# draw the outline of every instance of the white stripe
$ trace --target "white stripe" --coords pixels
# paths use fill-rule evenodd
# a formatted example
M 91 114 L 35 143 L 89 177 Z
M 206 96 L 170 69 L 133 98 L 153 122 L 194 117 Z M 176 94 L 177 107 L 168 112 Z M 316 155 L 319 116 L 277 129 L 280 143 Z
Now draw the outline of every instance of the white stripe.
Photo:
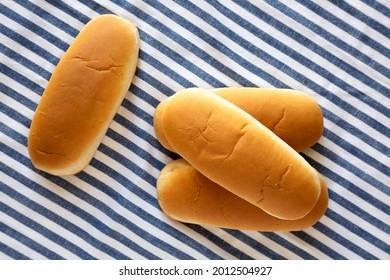
M 13 50 L 18 50 L 18 53 L 50 73 L 54 70 L 55 66 L 48 61 L 43 59 L 43 58 L 36 53 L 32 51 L 31 50 L 8 37 L 0 33 L 0 39 L 3 44 L 9 48 Z M 4 60 L 4 62 L 10 60 L 11 60 L 11 58 L 7 56 L 6 60 Z
M 267 256 L 262 253 L 258 250 L 245 243 L 245 241 L 240 240 L 237 238 L 233 236 L 226 231 L 222 229 L 210 226 L 204 225 L 201 226 L 215 234 L 220 238 L 233 247 L 238 250 L 244 253 L 250 257 L 254 259 L 269 259 L 271 258 Z M 268 240 L 264 241 L 266 242 L 262 242 L 267 244 Z M 271 244 L 276 246 L 278 245 L 276 244 Z
M 0 238 L 1 242 L 5 244 L 16 251 L 22 254 L 31 259 L 40 260 L 41 260 L 48 259 L 43 256 L 20 242 L 20 241 L 13 238 L 9 236 L 2 232 L 0 232 Z M 4 217 L 6 219 L 8 218 L 5 214 Z
M 345 158 L 349 158 L 350 164 L 369 174 L 374 178 L 382 178 L 386 180 L 390 180 L 390 177 L 379 170 L 373 167 L 354 155 L 350 153 L 346 150 L 340 146 L 323 136 L 318 142 L 336 154 L 343 154 Z M 382 163 L 389 159 L 385 154 L 381 154 L 368 145 L 367 150 L 361 149 L 367 145 L 361 141 L 361 140 L 350 134 L 347 134 L 340 128 L 335 124 L 334 125 L 330 124 L 328 128 L 332 128 L 332 132 L 337 134 L 342 133 L 345 135 L 343 140 L 350 140 L 358 143 L 354 144 L 350 143 L 354 148 L 359 149 L 365 152 L 372 150 L 372 153 L 368 153 L 368 155 L 373 157 L 376 160 Z
M 350 222 L 356 225 L 363 230 L 371 234 L 375 237 L 383 241 L 389 239 L 389 235 L 384 232 L 379 230 L 367 222 L 345 208 L 335 202 L 331 202 L 332 210 L 341 216 L 347 217 Z M 337 225 L 338 233 L 361 248 L 372 254 L 379 259 L 387 258 L 388 254 L 381 249 L 383 248 L 378 248 L 367 241 L 363 238 L 359 236 L 342 226 Z M 327 225 L 332 228 L 332 221 L 328 218 L 324 216 L 324 222 L 327 222 Z M 386 217 L 377 217 L 379 220 L 386 221 Z
M 76 18 L 69 15 L 50 3 L 46 1 L 43 1 L 36 5 L 38 6 L 50 14 L 58 19 L 63 21 L 68 24 L 74 28 L 78 30 L 80 30 L 83 28 L 84 24 Z M 79 6 L 78 2 L 72 0 L 69 6 L 77 10 Z M 51 33 L 57 34 L 55 33 L 50 30 L 50 34 Z M 53 27 L 58 28 L 57 26 L 53 26 Z M 28 14 L 30 13 L 25 13 Z
M 142 257 L 116 240 L 106 236 L 92 226 L 86 221 L 55 203 L 41 196 L 40 194 L 33 192 L 28 188 L 26 188 L 19 183 L 18 191 L 27 197 L 35 197 L 33 199 L 56 213 L 61 213 L 69 221 L 82 229 L 88 229 L 88 233 L 100 240 L 104 237 L 104 240 L 112 247 L 126 255 L 133 256 L 136 258 L 144 258 Z M 27 177 L 32 179 L 45 188 L 49 190 L 58 196 L 88 212 L 89 213 L 93 213 L 100 214 L 97 216 L 103 219 L 105 215 L 81 199 L 67 192 L 63 192 L 61 188 L 34 172 L 18 162 L 11 158 L 8 158 L 6 162 L 8 166 L 16 170 L 18 170 Z M 81 248 L 87 248 L 87 251 L 95 251 L 96 249 L 77 236 L 73 232 L 69 232 L 65 228 L 59 227 L 55 230 L 52 224 L 51 229 L 61 236 L 65 235 L 67 239 L 75 244 L 82 244 Z M 9 141 L 9 146 L 15 150 L 24 151 L 25 149 L 18 143 Z M 80 181 L 80 184 L 75 186 L 82 188 L 94 189 L 93 185 L 85 187 Z M 132 236 L 134 233 L 126 232 L 128 233 L 127 237 Z
M 272 34 L 272 37 L 277 40 L 296 50 L 301 53 L 305 53 L 305 56 L 310 57 L 310 60 L 320 65 L 327 65 L 326 69 L 331 73 L 342 73 L 341 77 L 347 76 L 352 81 L 349 83 L 359 87 L 363 92 L 372 91 L 369 87 L 342 70 L 336 66 L 334 66 L 317 54 L 306 48 L 302 51 L 302 46 L 290 38 L 271 26 L 268 26 L 267 33 Z M 326 78 L 307 68 L 287 55 L 270 45 L 266 49 L 281 61 L 297 71 L 297 72 L 304 73 L 323 87 L 328 88 L 330 82 Z M 390 119 L 382 115 L 357 98 L 350 96 L 349 93 L 335 85 L 333 86 L 336 89 L 331 92 L 337 92 L 345 95 L 354 106 L 364 111 L 375 119 L 382 123 L 390 123 Z M 241 10 L 239 15 L 251 22 L 255 22 L 259 19 L 231 2 L 226 2 L 223 4 L 233 11 Z M 247 30 L 236 25 L 236 33 L 240 35 L 243 39 L 256 37 Z M 265 43 L 257 37 L 252 40 L 253 44 L 261 46 Z M 376 98 L 379 103 L 382 103 L 384 97 L 378 94 L 370 96 L 372 98 Z M 229 22 L 232 26 L 236 24 L 225 16 L 224 20 Z M 368 73 L 373 72 L 373 69 L 367 71 Z M 257 59 L 254 56 L 253 59 Z
M 3 103 L 10 108 L 18 112 L 24 112 L 26 117 L 30 118 L 32 117 L 34 112 L 32 111 L 21 103 L 20 103 L 14 99 L 0 92 L 1 102 L 2 103 Z
M 389 19 L 389 18 L 379 12 L 369 5 L 365 3 L 363 2 L 365 1 L 343 0 L 353 7 L 361 11 L 364 11 L 364 14 L 370 17 L 374 20 L 380 23 L 386 23 Z M 359 21 L 353 26 L 358 30 L 363 33 L 368 33 L 366 27 L 362 28 L 362 24 L 366 25 L 367 24 L 363 21 Z M 383 5 L 388 7 L 389 9 L 389 1 L 385 0 L 386 1 Z M 347 21 L 348 24 L 352 23 L 349 21 Z M 377 42 L 383 42 L 383 38 L 382 40 Z M 386 41 L 389 38 L 385 38 Z M 382 38 L 384 34 L 379 34 L 382 35 Z M 380 0 L 375 1 L 380 2 Z M 385 25 L 387 24 L 382 24 Z M 371 32 L 371 27 L 370 30 Z
M 25 7 L 21 6 L 17 3 L 14 4 L 12 8 L 14 12 L 15 12 L 22 16 L 23 15 L 28 15 L 24 17 L 24 18 L 29 21 L 46 30 L 62 40 L 62 41 L 66 42 L 73 41 L 74 38 L 70 35 L 48 21 L 45 20 L 41 17 L 27 10 Z
M 37 74 L 28 68 L 25 67 L 20 65 L 19 63 L 12 59 L 10 59 L 2 53 L 0 53 L 0 59 L 4 61 L 7 61 L 6 65 L 17 73 L 18 73 L 24 76 L 29 80 L 39 85 L 44 84 L 46 85 L 47 81 L 41 76 Z M 31 100 L 31 96 L 30 94 L 30 98 Z
M 2 252 L 0 252 L 0 260 L 3 260 L 1 261 L 6 260 L 12 260 L 14 259 Z M 0 238 L 2 241 L 3 239 Z
M 285 239 L 287 241 L 296 246 L 303 251 L 308 254 L 317 259 L 326 260 L 331 259 L 331 257 L 326 254 L 322 251 L 304 240 L 298 237 L 291 232 L 286 232 L 284 233 L 277 233 L 280 237 Z M 304 232 L 311 236 L 311 235 L 307 228 Z
M 58 48 L 57 47 L 38 35 L 17 22 L 14 21 L 14 20 L 7 17 L 2 14 L 0 14 L 0 21 L 6 26 L 19 34 L 22 34 L 23 37 L 39 46 L 45 50 L 50 50 L 51 54 L 58 57 L 62 56 L 62 55 L 64 51 Z
M 27 225 L 25 225 L 14 219 L 6 215 L 2 216 L 2 221 L 12 228 L 17 229 L 22 234 L 33 240 L 39 244 L 45 244 L 44 247 L 49 248 L 53 252 L 64 258 L 69 259 L 78 259 L 80 258 L 65 248 L 59 245 L 33 229 Z M 2 202 L 12 208 L 16 211 L 28 217 L 29 218 L 33 217 L 33 221 L 52 231 L 64 232 L 64 230 L 50 220 L 44 217 L 0 191 L 0 197 Z M 2 178 L 5 179 L 2 183 L 8 182 L 7 183 L 19 188 L 21 184 L 15 180 L 2 172 Z M 32 199 L 36 196 L 32 193 L 30 199 Z M 59 228 L 56 230 L 54 229 Z
M 369 26 L 366 22 L 359 19 L 350 14 L 329 1 L 318 1 L 317 5 L 323 8 L 328 11 L 332 11 L 332 14 L 357 30 L 362 33 L 374 40 L 380 43 L 388 40 L 388 38 L 381 33 L 374 29 Z M 363 11 L 366 16 L 368 12 L 372 14 L 373 10 L 362 1 L 356 1 L 350 5 L 358 10 Z M 376 11 L 373 19 L 378 21 L 378 17 L 381 14 Z M 383 22 L 387 22 L 389 19 L 382 16 Z M 384 58 L 388 60 L 387 63 L 389 63 L 390 61 L 388 58 Z M 378 54 L 382 55 L 379 51 Z
M 106 155 L 97 151 L 96 158 L 100 160 L 133 182 L 146 191 L 152 196 L 156 198 L 156 192 L 155 187 L 150 185 L 141 178 L 140 178 L 130 170 L 126 168 L 122 165 Z M 127 198 L 138 206 L 144 209 L 147 205 L 148 212 L 155 217 L 163 216 L 165 220 L 166 219 L 165 215 L 159 210 L 146 204 L 143 200 L 133 193 L 125 189 L 122 189 L 123 193 L 122 196 Z M 170 243 L 171 241 L 173 246 L 177 246 L 180 241 L 178 240 L 171 240 L 170 241 L 171 237 L 166 235 L 166 233 L 162 232 L 157 228 L 155 228 L 149 233 L 156 233 L 155 235 L 160 238 L 164 237 L 164 241 Z M 114 179 L 104 176 L 106 175 L 102 173 L 95 177 L 97 177 L 108 185 L 112 187 L 116 183 L 111 181 Z M 209 248 L 217 247 L 208 240 L 203 240 L 201 244 Z M 196 234 L 192 233 L 194 240 L 198 241 L 201 237 Z M 204 258 L 195 251 L 191 253 L 197 258 Z M 179 248 L 186 248 L 186 244 L 180 244 Z M 187 248 L 185 252 L 189 253 L 193 250 L 191 248 Z M 107 202 L 108 205 L 115 205 L 116 202 Z M 89 166 L 85 171 L 88 171 L 94 167 Z M 170 224 L 172 221 L 169 219 L 165 222 Z M 133 216 L 130 212 L 126 215 Z M 121 189 L 116 188 L 117 192 Z M 177 225 L 173 225 L 174 228 L 178 226 Z M 138 218 L 135 215 L 134 219 Z
M 348 259 L 363 259 L 360 256 L 350 250 L 342 244 L 341 244 L 337 242 L 330 236 L 328 236 L 319 231 L 318 231 L 313 228 L 308 228 L 307 232 L 312 238 L 316 239 L 326 246 L 328 247 L 337 253 Z M 325 217 L 321 220 L 325 221 L 327 217 Z
M 118 212 L 128 212 L 125 217 L 134 217 L 130 220 L 134 219 L 138 220 L 137 216 L 125 209 L 116 202 L 90 185 L 80 180 L 76 176 L 71 176 L 66 178 L 68 181 L 81 189 L 83 189 L 107 205 L 114 206 L 114 209 L 122 209 Z M 64 194 L 55 192 L 57 188 L 51 185 L 50 190 L 77 206 L 90 213 L 94 213 L 101 218 L 107 216 L 103 213 L 99 213 L 99 211 L 82 200 L 72 195 L 66 194 L 66 198 L 62 195 Z M 151 246 L 145 243 L 143 239 L 135 235 L 127 229 L 113 221 L 108 217 L 104 218 L 104 222 L 108 224 L 116 224 L 118 228 L 126 237 L 130 236 L 132 241 L 137 241 L 136 244 L 143 245 L 145 249 Z M 94 171 L 91 175 L 97 178 L 101 181 L 105 179 L 110 181 L 105 183 L 112 187 L 116 185 L 115 189 L 121 187 L 120 185 L 104 174 L 95 170 L 92 166 L 88 166 L 84 171 L 90 174 L 93 169 Z M 107 157 L 102 161 L 112 166 L 116 170 L 122 173 L 127 177 L 130 175 L 125 171 L 121 170 L 122 165 L 116 166 L 119 164 L 99 152 L 96 153 L 97 160 L 101 156 Z M 136 201 L 138 206 L 142 207 L 146 203 L 126 189 L 121 190 L 125 192 L 122 196 L 128 198 L 132 201 Z M 76 221 L 81 219 L 76 216 L 72 218 L 67 214 L 67 219 L 71 221 L 83 229 L 90 228 L 89 233 L 94 232 L 91 228 L 91 226 L 85 227 L 85 221 Z M 29 169 L 25 172 L 33 174 L 27 177 L 36 179 L 45 188 L 47 184 L 52 185 L 54 183 L 49 182 L 38 175 L 34 175 Z M 158 248 L 154 247 L 148 250 L 154 254 L 159 253 L 158 257 L 165 258 L 173 258 L 168 256 Z M 159 237 L 162 236 L 169 239 L 172 238 L 157 228 L 153 228 L 149 233 L 159 233 L 154 235 Z M 24 151 L 27 149 L 20 147 L 20 144 L 9 141 L 8 145 L 15 150 Z M 149 228 L 152 224 L 145 224 L 146 221 L 140 220 L 135 224 L 142 228 Z M 25 167 L 20 165 L 21 166 L 10 166 L 17 170 L 25 169 Z M 204 258 L 195 251 L 192 251 L 196 258 Z M 153 208 L 148 211 L 152 211 L 156 216 L 160 213 Z M 59 209 L 54 212 L 59 213 L 66 211 L 65 209 L 59 210 Z M 46 205 L 51 204 L 50 201 L 46 201 L 42 204 Z M 114 240 L 111 240 L 109 244 L 118 243 Z M 171 240 L 172 243 L 177 245 L 177 240 Z M 118 249 L 124 245 L 116 245 L 115 248 Z M 142 187 L 148 187 L 149 186 L 146 182 Z M 37 201 L 43 202 L 41 198 L 40 198 L 35 200 Z M 153 193 L 155 197 L 155 189 L 152 187 Z M 187 248 L 187 251 L 191 252 L 192 248 Z M 208 247 L 214 247 L 211 243 Z M 126 254 L 130 256 L 135 255 L 134 254 Z M 143 257 L 137 256 L 134 258 L 141 258 Z M 31 197 L 31 195 L 26 195 L 27 197 Z M 51 207 L 56 207 L 56 205 L 52 205 Z M 4 136 L 1 132 L 0 136 Z M 9 163 L 8 159 L 6 162 Z
M 286 248 L 264 235 L 260 232 L 252 231 L 243 231 L 244 233 L 261 244 L 265 246 L 271 251 L 273 251 L 285 258 L 290 260 L 297 259 L 301 259 L 303 258 L 292 251 Z
M 374 134 L 374 136 L 378 139 L 382 138 L 382 134 L 361 121 L 350 114 L 350 112 L 343 111 L 351 118 L 352 123 L 356 123 L 358 127 L 362 127 L 364 131 L 368 131 Z M 375 116 L 375 119 L 378 119 L 378 117 L 382 117 L 382 123 L 387 123 L 385 122 L 389 119 L 375 111 L 359 100 L 352 97 L 349 97 L 361 106 L 366 108 L 364 109 L 370 113 L 367 114 Z M 324 78 L 320 76 L 315 73 L 313 73 L 317 80 L 322 80 L 322 86 L 328 89 L 332 92 L 343 92 L 347 95 L 349 94 L 343 91 L 336 86 L 331 86 L 336 89 L 329 88 L 329 81 L 325 80 Z M 329 104 L 328 110 L 333 112 L 341 109 L 337 107 L 333 104 Z M 285 56 L 284 54 L 278 51 L 273 49 L 273 50 L 269 52 L 277 52 L 278 57 L 281 56 Z M 286 56 L 282 62 L 286 63 L 286 60 L 292 60 Z M 295 69 L 299 69 L 299 64 L 292 67 Z M 239 33 L 241 34 L 247 32 L 247 31 L 243 29 Z M 307 73 L 307 68 L 301 70 L 301 72 Z M 209 6 L 205 9 L 208 10 L 212 9 L 214 8 Z M 249 61 L 253 61 L 257 57 L 252 57 Z M 201 2 L 203 5 L 209 5 L 205 2 Z M 302 91 L 311 92 L 307 89 Z M 261 65 L 262 63 L 259 61 L 257 64 Z M 230 22 L 233 26 L 236 23 Z M 296 64 L 293 60 L 291 63 Z M 280 79 L 286 82 L 285 79 Z M 231 40 L 230 39 L 226 37 L 227 40 Z M 258 44 L 262 44 L 259 41 Z M 242 53 L 241 49 L 239 53 Z M 296 82 L 295 83 L 290 86 L 293 86 Z
M 277 19 L 279 18 L 283 18 L 283 23 L 294 30 L 325 49 L 330 53 L 344 62 L 345 62 L 369 77 L 376 81 L 383 81 L 384 86 L 390 82 L 390 79 L 367 65 L 348 53 L 331 44 L 327 40 L 296 21 L 286 16 L 281 12 L 271 6 L 267 7 L 268 13 Z M 275 30 L 271 30 L 267 33 L 277 36 L 278 40 L 298 51 L 304 54 L 319 65 L 322 66 L 326 65 L 326 70 L 338 76 L 348 83 L 360 89 L 364 92 L 369 92 L 373 90 L 368 85 L 363 83 L 340 68 L 332 64 L 304 46 Z M 389 99 L 380 94 L 376 99 L 379 103 Z M 322 28 L 327 29 L 328 23 L 327 21 L 323 21 L 321 25 Z M 375 61 L 378 63 L 384 65 L 382 61 Z M 374 99 L 376 96 L 369 95 Z M 249 12 L 244 18 L 248 17 Z M 305 51 L 301 52 L 304 47 Z M 331 33 L 333 31 L 326 30 Z M 251 20 L 253 21 L 255 17 Z
M 381 191 L 370 185 L 366 182 L 350 171 L 341 166 L 315 151 L 313 150 L 308 150 L 307 155 L 319 162 L 323 166 L 335 173 L 339 176 L 347 181 L 352 182 L 360 189 L 364 192 L 372 196 L 384 204 L 389 206 L 389 198 L 384 195 Z M 357 201 L 356 205 L 359 205 L 361 209 L 368 209 L 367 213 L 372 213 L 375 215 L 380 215 L 384 213 L 375 207 L 354 194 L 350 193 L 347 200 Z M 342 189 L 347 190 L 344 186 Z
M 316 24 L 323 27 L 324 22 L 326 22 L 327 30 L 330 34 L 337 34 L 337 37 L 342 38 L 343 41 L 347 42 L 351 45 L 355 46 L 359 46 L 359 50 L 370 57 L 374 58 L 383 65 L 390 63 L 390 59 L 386 57 L 381 53 L 375 50 L 361 41 L 357 39 L 352 35 L 341 29 L 336 25 L 329 21 L 325 20 L 320 16 L 301 4 L 292 1 L 287 3 L 287 5 L 298 13 L 309 19 Z M 383 37 L 383 35 L 374 30 L 366 30 L 370 27 L 365 26 L 364 30 L 362 31 L 365 35 L 374 39 L 379 42 L 384 42 L 388 41 L 388 38 Z M 315 4 L 321 6 L 325 4 L 329 4 L 329 8 L 324 8 L 328 11 L 331 11 L 332 14 L 345 13 L 343 11 L 327 1 L 319 1 Z M 352 17 L 348 14 L 341 16 L 341 18 L 347 23 L 353 22 L 355 28 L 360 28 L 361 24 L 355 24 L 356 18 Z
M 164 45 L 180 54 L 187 59 L 191 58 L 191 62 L 193 62 L 197 65 L 203 65 L 202 69 L 207 73 L 212 73 L 212 76 L 216 78 L 220 81 L 226 84 L 233 83 L 238 84 L 218 71 L 215 71 L 215 68 L 199 58 L 186 48 L 180 45 L 154 27 L 143 21 L 142 25 L 138 27 L 148 34 L 153 34 L 153 38 L 158 38 Z M 152 7 L 148 6 L 149 13 L 159 14 L 159 21 L 187 40 L 201 49 L 204 49 L 204 44 L 199 37 L 195 37 L 192 33 L 167 17 L 157 10 Z M 238 64 L 217 50 L 210 46 L 206 46 L 209 53 L 215 53 L 217 57 L 224 58 L 218 61 L 225 61 L 225 63 L 220 62 L 249 80 L 258 81 L 257 83 L 264 84 L 270 86 L 258 76 L 244 69 L 239 69 L 243 71 L 237 71 L 236 67 L 240 67 Z M 112 3 L 108 3 L 104 2 L 111 10 L 115 11 L 123 9 Z M 172 64 L 168 63 L 163 63 L 176 70 L 180 65 L 176 63 Z M 195 16 L 187 12 L 186 17 L 193 17 Z M 143 48 L 144 41 L 140 47 Z M 165 59 L 158 59 L 165 62 Z M 124 14 L 128 15 L 127 10 Z M 171 4 L 176 6 L 175 2 Z M 230 79 L 228 81 L 224 82 L 226 79 Z M 203 86 L 209 86 L 208 84 Z M 193 80 L 187 78 L 191 81 Z M 182 73 L 177 71 L 175 72 Z

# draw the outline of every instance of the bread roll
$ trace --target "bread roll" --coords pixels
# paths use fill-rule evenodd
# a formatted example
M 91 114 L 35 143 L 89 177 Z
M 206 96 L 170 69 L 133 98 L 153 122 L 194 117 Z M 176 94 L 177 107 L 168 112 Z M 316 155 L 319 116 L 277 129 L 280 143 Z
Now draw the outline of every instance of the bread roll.
M 129 21 L 114 15 L 102 15 L 90 21 L 81 31 L 60 60 L 51 77 L 39 103 L 32 120 L 28 142 L 28 148 L 33 165 L 37 168 L 54 175 L 67 175 L 74 174 L 82 170 L 90 162 L 128 90 L 135 72 L 138 59 L 139 43 L 139 35 L 136 26 Z
M 257 206 L 270 215 L 283 219 L 298 219 L 303 217 L 311 211 L 317 202 L 321 188 L 319 175 L 301 156 L 271 131 L 243 110 L 222 98 L 208 91 L 194 88 L 184 90 L 175 94 L 168 99 L 161 117 L 162 130 L 170 146 L 182 157 L 208 178 L 240 197 Z
M 209 90 L 236 105 L 251 115 L 272 131 L 294 149 L 299 152 L 310 147 L 317 142 L 322 135 L 323 131 L 323 116 L 320 108 L 316 101 L 307 94 L 299 91 L 287 89 L 255 88 L 219 88 Z M 156 109 L 154 117 L 154 124 L 156 137 L 165 148 L 174 152 L 167 142 L 161 130 L 161 116 L 166 103 L 162 102 Z
M 321 177 L 321 192 L 318 201 L 312 210 L 305 217 L 295 220 L 282 220 L 268 214 L 259 208 L 235 195 L 208 179 L 183 159 L 178 159 L 167 164 L 162 170 L 157 180 L 157 192 L 159 205 L 167 216 L 182 222 L 207 225 L 233 229 L 280 232 L 285 231 L 298 231 L 312 226 L 322 217 L 326 210 L 328 205 L 328 193 L 325 180 Z

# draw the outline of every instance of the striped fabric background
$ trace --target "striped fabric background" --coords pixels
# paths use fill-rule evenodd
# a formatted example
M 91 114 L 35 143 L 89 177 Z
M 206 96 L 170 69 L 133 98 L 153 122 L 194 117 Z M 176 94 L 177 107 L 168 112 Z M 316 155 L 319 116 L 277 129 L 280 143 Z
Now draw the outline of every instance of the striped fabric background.
M 169 1 L 139 0 L 123 1 L 16 1 L 0 1 L 0 259 L 390 259 L 390 4 L 387 0 L 341 1 Z M 194 86 L 206 88 L 237 86 L 292 88 L 309 93 L 321 106 L 325 120 L 324 135 L 317 144 L 301 154 L 327 179 L 330 198 L 329 209 L 319 223 L 305 231 L 284 233 L 264 233 L 252 231 L 240 231 L 179 223 L 166 218 L 157 204 L 155 183 L 160 170 L 176 156 L 163 149 L 155 138 L 152 122 L 155 107 L 168 96 L 181 89 Z M 56 64 L 85 23 L 103 13 L 113 13 L 133 21 L 139 29 L 141 40 L 139 60 L 136 75 L 123 103 L 90 165 L 76 176 L 56 177 L 33 169 L 26 147 L 29 128 L 34 110 Z

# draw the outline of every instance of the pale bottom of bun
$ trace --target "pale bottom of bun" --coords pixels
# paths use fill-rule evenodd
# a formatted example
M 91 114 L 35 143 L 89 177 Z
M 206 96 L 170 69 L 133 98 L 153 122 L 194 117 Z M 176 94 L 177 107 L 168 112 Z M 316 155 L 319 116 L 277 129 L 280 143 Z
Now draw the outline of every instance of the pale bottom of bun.
M 328 193 L 325 180 L 321 177 L 321 192 L 317 203 L 310 213 L 302 218 L 295 220 L 283 220 L 268 214 L 254 205 L 244 200 L 210 180 L 199 172 L 183 159 L 178 159 L 168 164 L 163 168 L 157 181 L 158 202 L 166 215 L 180 222 L 206 225 L 239 230 L 252 230 L 268 232 L 275 232 L 298 231 L 308 228 L 315 224 L 324 214 L 328 205 Z

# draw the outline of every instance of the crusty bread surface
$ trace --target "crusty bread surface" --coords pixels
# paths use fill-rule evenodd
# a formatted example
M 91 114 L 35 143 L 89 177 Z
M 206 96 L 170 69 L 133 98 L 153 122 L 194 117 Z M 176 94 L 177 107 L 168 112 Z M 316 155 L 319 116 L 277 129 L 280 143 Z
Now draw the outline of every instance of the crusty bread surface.
M 299 152 L 304 150 L 310 147 L 317 142 L 322 135 L 323 131 L 323 117 L 321 109 L 315 100 L 309 95 L 299 91 L 287 89 L 257 88 L 248 88 L 244 87 L 240 88 L 228 88 L 222 88 L 210 89 L 210 91 L 227 100 L 239 107 L 251 115 L 272 131 L 294 149 Z M 154 121 L 155 134 L 160 143 L 167 149 L 174 152 L 167 141 L 162 131 L 161 124 L 161 115 L 170 98 L 160 103 L 155 110 Z
M 65 53 L 54 70 L 46 88 L 37 107 L 31 124 L 28 142 L 28 148 L 33 165 L 37 168 L 54 175 L 70 175 L 79 172 L 90 162 L 107 130 L 109 125 L 123 100 L 133 78 L 138 60 L 139 42 L 139 35 L 136 26 L 129 21 L 114 15 L 101 15 L 87 23 Z
M 302 151 L 310 147 L 316 143 L 322 135 L 323 131 L 323 117 L 321 109 L 316 101 L 310 95 L 296 90 L 286 89 L 258 88 L 218 88 L 211 91 L 236 105 L 254 117 L 297 151 Z
M 328 194 L 325 180 L 321 177 L 321 192 L 318 201 L 312 210 L 305 217 L 295 220 L 282 220 L 268 214 L 259 208 L 228 191 L 207 178 L 198 171 L 182 158 L 169 163 L 162 169 L 157 181 L 157 192 L 159 205 L 166 215 L 173 219 L 181 222 L 213 226 L 232 229 L 245 230 L 267 231 L 278 232 L 303 230 L 312 226 L 322 217 L 326 210 L 328 205 Z
M 243 110 L 222 98 L 208 91 L 196 88 L 181 91 L 173 95 L 167 104 L 161 116 L 162 130 L 170 146 L 181 156 L 206 177 L 233 193 L 260 208 L 269 214 L 282 219 L 300 219 L 309 213 L 316 204 L 319 197 L 321 188 L 319 175 L 301 156 L 271 131 Z

